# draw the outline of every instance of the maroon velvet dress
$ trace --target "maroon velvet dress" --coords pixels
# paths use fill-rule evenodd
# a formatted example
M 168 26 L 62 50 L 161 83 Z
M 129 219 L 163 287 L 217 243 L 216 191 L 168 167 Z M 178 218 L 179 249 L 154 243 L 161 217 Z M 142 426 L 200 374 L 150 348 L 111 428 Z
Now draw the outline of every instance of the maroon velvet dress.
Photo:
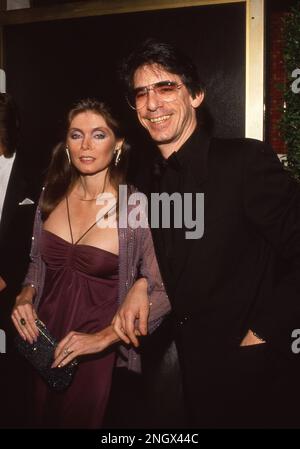
M 110 252 L 88 245 L 78 244 L 82 237 L 76 243 L 71 243 L 44 229 L 41 238 L 41 253 L 46 266 L 46 274 L 44 288 L 38 311 L 38 316 L 47 326 L 54 337 L 59 341 L 69 332 L 73 330 L 80 332 L 91 333 L 98 331 L 109 325 L 117 309 L 118 285 L 118 256 Z M 115 356 L 113 349 L 108 349 L 103 353 L 81 357 L 78 369 L 70 387 L 63 392 L 56 392 L 50 389 L 42 379 L 37 377 L 35 383 L 35 425 L 39 427 L 66 428 L 100 428 L 108 399 Z

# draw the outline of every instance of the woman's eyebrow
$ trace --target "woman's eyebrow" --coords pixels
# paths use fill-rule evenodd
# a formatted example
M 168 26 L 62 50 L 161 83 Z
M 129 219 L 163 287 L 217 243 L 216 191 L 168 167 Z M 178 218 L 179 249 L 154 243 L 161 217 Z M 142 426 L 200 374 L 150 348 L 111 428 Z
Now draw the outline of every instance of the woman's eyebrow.
M 91 130 L 92 132 L 99 131 L 108 131 L 108 128 L 104 127 L 96 127 Z M 85 132 L 82 129 L 78 128 L 70 128 L 69 132 L 73 132 L 76 131 L 81 132 Z

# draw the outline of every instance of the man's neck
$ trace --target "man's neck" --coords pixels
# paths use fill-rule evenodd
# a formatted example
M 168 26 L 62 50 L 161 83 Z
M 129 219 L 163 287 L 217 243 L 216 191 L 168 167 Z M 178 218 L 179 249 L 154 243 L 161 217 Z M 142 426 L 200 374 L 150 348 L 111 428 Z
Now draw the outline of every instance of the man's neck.
M 196 121 L 194 125 L 194 126 L 181 135 L 176 141 L 165 143 L 158 145 L 159 150 L 164 159 L 168 159 L 174 152 L 178 152 L 186 142 L 191 136 L 195 130 L 197 125 Z

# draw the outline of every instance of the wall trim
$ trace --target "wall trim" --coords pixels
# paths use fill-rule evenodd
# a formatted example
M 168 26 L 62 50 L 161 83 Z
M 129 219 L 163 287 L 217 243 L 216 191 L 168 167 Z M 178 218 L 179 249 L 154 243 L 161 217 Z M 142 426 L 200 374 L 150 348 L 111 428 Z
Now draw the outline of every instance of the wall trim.
M 239 3 L 247 0 L 112 0 L 100 0 L 96 1 L 84 1 L 73 3 L 69 3 L 44 7 L 35 7 L 24 9 L 0 12 L 0 25 L 15 25 L 20 24 L 55 20 L 70 19 L 94 16 L 149 11 L 187 7 L 213 5 L 231 3 Z

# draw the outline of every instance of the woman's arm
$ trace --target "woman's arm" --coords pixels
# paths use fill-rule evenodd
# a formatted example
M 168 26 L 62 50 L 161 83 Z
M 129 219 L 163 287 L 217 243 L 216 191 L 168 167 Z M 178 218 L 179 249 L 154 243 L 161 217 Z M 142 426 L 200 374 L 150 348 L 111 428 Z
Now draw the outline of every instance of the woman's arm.
M 42 226 L 40 207 L 38 206 L 36 211 L 33 230 L 33 234 L 30 255 L 31 262 L 30 262 L 27 274 L 24 281 L 22 290 L 16 298 L 15 306 L 14 306 L 11 317 L 14 324 L 21 337 L 25 340 L 27 340 L 31 343 L 36 340 L 39 333 L 35 323 L 37 316 L 33 303 L 35 297 L 36 297 L 38 288 L 41 284 L 42 269 L 41 268 L 42 262 L 40 254 L 40 238 Z
M 41 200 L 43 193 L 40 197 L 39 204 L 36 211 L 33 229 L 32 243 L 31 247 L 30 256 L 30 262 L 26 276 L 24 280 L 23 285 L 24 286 L 30 285 L 35 288 L 35 294 L 39 295 L 40 291 L 40 287 L 43 287 L 42 270 L 42 262 L 40 250 L 40 241 L 43 225 L 41 217 L 41 211 L 40 206 Z

